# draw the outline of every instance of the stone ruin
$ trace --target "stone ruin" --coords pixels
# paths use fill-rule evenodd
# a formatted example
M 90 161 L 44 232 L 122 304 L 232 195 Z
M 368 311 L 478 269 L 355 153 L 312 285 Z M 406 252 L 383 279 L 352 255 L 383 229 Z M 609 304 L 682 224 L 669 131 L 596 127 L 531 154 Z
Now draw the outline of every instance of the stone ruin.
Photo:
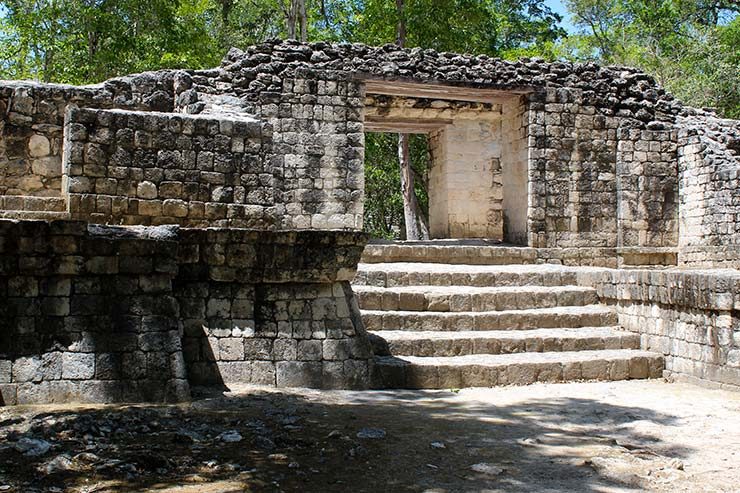
M 7 81 L 0 85 L 0 403 L 155 401 L 188 399 L 191 387 L 251 383 L 322 388 L 447 387 L 555 380 L 673 375 L 730 388 L 740 385 L 740 240 L 740 122 L 718 118 L 713 112 L 685 107 L 638 69 L 524 59 L 518 62 L 418 49 L 285 41 L 231 50 L 218 68 L 207 70 L 165 70 L 128 76 L 82 87 Z M 450 274 L 475 289 L 500 285 L 509 274 L 525 285 L 578 285 L 577 294 L 609 308 L 606 325 L 618 325 L 630 332 L 630 349 L 644 350 L 621 367 L 619 360 L 589 374 L 586 363 L 558 362 L 554 373 L 539 366 L 527 379 L 513 378 L 508 362 L 493 376 L 493 365 L 416 365 L 385 354 L 388 344 L 369 336 L 366 329 L 400 328 L 414 319 L 398 320 L 398 313 L 433 310 L 440 296 L 392 291 L 425 276 L 426 284 L 456 284 L 431 272 L 380 271 L 377 262 L 417 262 L 490 265 Z M 429 181 L 431 236 L 464 242 L 369 246 L 363 251 L 364 132 L 428 133 L 432 160 Z M 440 312 L 452 312 L 419 323 L 479 330 L 480 315 L 462 290 L 446 294 Z M 499 318 L 482 309 L 498 328 L 565 327 L 565 318 L 530 324 Z M 496 309 L 535 308 L 508 293 L 488 293 Z M 532 265 L 526 272 L 493 269 L 498 264 Z

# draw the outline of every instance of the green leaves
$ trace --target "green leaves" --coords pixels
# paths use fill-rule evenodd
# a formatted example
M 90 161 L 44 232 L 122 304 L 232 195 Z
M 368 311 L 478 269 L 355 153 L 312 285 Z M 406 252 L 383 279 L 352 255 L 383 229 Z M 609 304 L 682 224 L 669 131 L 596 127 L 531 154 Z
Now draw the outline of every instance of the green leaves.
M 17 78 L 29 78 L 47 81 L 77 83 L 97 82 L 121 74 L 167 67 L 183 66 L 198 67 L 216 64 L 222 51 L 212 40 L 205 15 L 210 4 L 201 0 L 149 0 L 145 2 L 138 0 L 10 0 L 6 2 L 7 12 L 0 27 L 0 36 L 4 41 L 3 51 L 8 54 L 7 63 L 0 67 L 3 76 Z
M 740 52 L 739 21 L 740 3 L 729 0 L 567 0 L 567 6 L 582 33 L 570 37 L 562 45 L 565 58 L 594 60 L 604 63 L 636 66 L 655 76 L 657 80 L 671 92 L 689 105 L 714 107 L 727 117 L 740 116 Z

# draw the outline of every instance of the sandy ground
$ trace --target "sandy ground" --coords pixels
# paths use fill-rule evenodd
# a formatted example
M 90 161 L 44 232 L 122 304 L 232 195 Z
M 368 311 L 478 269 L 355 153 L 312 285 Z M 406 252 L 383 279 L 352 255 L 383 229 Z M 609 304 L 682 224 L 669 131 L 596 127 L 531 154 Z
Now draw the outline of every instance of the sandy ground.
M 635 491 L 740 492 L 740 394 L 660 381 L 631 381 L 627 382 L 557 384 L 453 391 L 376 391 L 368 392 L 280 390 L 249 387 L 178 406 L 45 406 L 0 408 L 0 491 L 100 492 L 105 491 L 209 492 L 265 491 L 308 492 L 602 492 Z M 22 438 L 43 439 L 52 447 L 40 456 L 25 456 L 16 447 Z

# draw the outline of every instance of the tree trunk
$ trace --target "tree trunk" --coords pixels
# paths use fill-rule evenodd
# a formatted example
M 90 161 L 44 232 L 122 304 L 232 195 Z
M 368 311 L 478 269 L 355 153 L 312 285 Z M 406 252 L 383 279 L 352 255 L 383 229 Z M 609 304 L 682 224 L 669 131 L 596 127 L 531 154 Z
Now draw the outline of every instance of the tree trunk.
M 428 229 L 420 219 L 421 215 L 421 211 L 415 194 L 414 175 L 411 166 L 409 147 L 409 134 L 399 134 L 398 143 L 398 152 L 401 182 L 401 188 L 404 205 L 404 214 L 406 237 L 407 240 L 418 240 L 428 238 Z M 399 47 L 404 47 L 406 40 L 406 28 L 404 6 L 405 8 L 405 0 L 396 0 L 396 5 L 398 18 L 397 29 L 397 43 Z
M 398 147 L 398 153 L 400 170 L 401 188 L 404 205 L 404 214 L 406 237 L 407 240 L 418 240 L 422 239 L 417 212 L 419 208 L 414 189 L 414 176 L 411 169 L 408 134 L 399 134 Z
M 286 18 L 287 36 L 288 39 L 296 39 L 296 29 L 297 7 L 296 0 L 290 0 L 290 5 L 284 9 L 285 16 Z
M 297 0 L 299 5 L 298 6 L 299 19 L 300 31 L 300 40 L 303 42 L 307 42 L 307 21 L 306 4 L 306 0 Z

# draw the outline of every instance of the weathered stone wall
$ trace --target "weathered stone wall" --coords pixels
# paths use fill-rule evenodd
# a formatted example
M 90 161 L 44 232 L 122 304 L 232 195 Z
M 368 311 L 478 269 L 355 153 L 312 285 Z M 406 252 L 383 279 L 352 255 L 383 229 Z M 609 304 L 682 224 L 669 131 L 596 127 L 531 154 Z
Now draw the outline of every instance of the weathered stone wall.
M 61 194 L 62 160 L 62 142 L 65 110 L 70 103 L 86 107 L 121 108 L 172 111 L 173 107 L 172 87 L 175 73 L 171 71 L 162 71 L 114 79 L 97 86 L 76 87 L 72 86 L 9 81 L 0 81 L 0 174 L 0 196 L 22 196 L 57 197 Z M 6 209 L 24 206 L 17 201 L 6 205 Z
M 365 388 L 370 384 L 371 350 L 349 286 L 366 239 L 363 234 L 334 232 L 272 232 L 238 229 L 178 229 L 174 227 L 100 227 L 72 221 L 5 221 L 0 221 L 0 337 L 0 401 L 6 404 L 78 401 L 99 402 L 183 400 L 189 398 L 189 384 L 258 383 L 286 386 Z
M 223 383 L 249 383 L 326 388 L 367 388 L 370 379 L 372 352 L 349 286 L 365 242 L 364 236 L 353 233 L 337 233 L 332 236 L 318 232 L 290 233 L 266 233 L 251 231 L 188 230 L 183 232 L 180 257 L 181 268 L 175 284 L 175 293 L 182 307 L 185 355 L 192 384 L 204 385 Z
M 0 402 L 7 404 L 41 403 L 73 401 L 102 402 L 182 400 L 190 397 L 181 347 L 178 303 L 172 295 L 171 282 L 177 271 L 176 242 L 172 230 L 155 228 L 147 231 L 102 229 L 77 222 L 0 221 L 0 361 Z
M 680 200 L 680 238 L 679 263 L 694 266 L 719 266 L 740 268 L 740 124 L 734 121 L 713 119 L 709 121 L 698 121 L 694 119 L 687 119 L 679 134 L 678 162 L 681 191 Z
M 530 186 L 529 245 L 539 247 L 615 247 L 617 242 L 616 152 L 618 119 L 605 113 L 585 91 L 574 89 L 551 89 L 530 95 L 528 135 L 534 146 L 530 144 L 529 175 Z
M 305 71 L 299 71 L 295 79 L 283 81 L 284 91 L 276 101 L 267 100 L 261 106 L 259 114 L 274 127 L 274 151 L 271 157 L 274 166 L 282 172 L 285 212 L 294 217 L 293 227 L 299 229 L 362 229 L 363 214 L 364 180 L 363 87 L 346 74 Z
M 618 141 L 617 166 L 617 182 L 619 231 L 618 246 L 623 247 L 665 247 L 676 246 L 678 242 L 678 201 L 679 189 L 677 165 L 677 132 L 673 130 L 660 130 L 625 128 L 620 128 L 617 133 Z
M 236 77 L 232 89 L 241 97 L 236 97 L 208 72 L 196 72 L 186 87 L 192 87 L 177 97 L 182 112 L 211 114 L 218 118 L 236 114 L 254 115 L 272 127 L 273 150 L 265 156 L 274 170 L 276 193 L 276 214 L 292 218 L 283 228 L 308 229 L 362 229 L 364 181 L 363 85 L 352 79 L 348 73 L 295 68 L 281 78 L 272 75 L 277 65 L 260 74 L 264 82 L 251 79 L 256 69 L 243 67 L 244 74 Z
M 501 120 L 499 116 L 493 122 L 489 119 L 471 120 L 456 118 L 451 123 L 435 134 L 431 150 L 432 162 L 429 185 L 430 199 L 430 233 L 433 238 L 476 238 L 503 239 L 503 209 Z
M 504 240 L 510 244 L 527 245 L 527 233 L 529 184 L 528 180 L 529 172 L 528 157 L 530 150 L 529 146 L 535 144 L 529 141 L 527 134 L 528 112 L 524 99 L 520 97 L 508 101 L 502 105 L 502 188 L 503 226 Z
M 564 248 L 667 248 L 677 246 L 677 204 L 683 204 L 684 262 L 733 265 L 739 251 L 725 238 L 700 245 L 690 238 L 693 232 L 715 227 L 717 235 L 732 236 L 735 211 L 697 227 L 691 218 L 701 201 L 714 211 L 733 206 L 736 187 L 731 168 L 713 165 L 723 175 L 715 180 L 714 191 L 702 190 L 703 199 L 692 188 L 691 172 L 680 182 L 675 164 L 677 133 L 692 121 L 700 128 L 713 122 L 712 114 L 683 106 L 645 74 L 630 68 L 524 60 L 512 63 L 493 58 L 384 47 L 319 43 L 269 42 L 241 51 L 232 49 L 218 69 L 191 71 L 166 71 L 137 75 L 83 88 L 3 82 L 0 102 L 6 107 L 0 157 L 5 193 L 0 205 L 5 209 L 60 211 L 59 199 L 38 202 L 9 195 L 59 195 L 58 169 L 60 114 L 68 102 L 84 107 L 189 113 L 220 120 L 237 120 L 250 114 L 273 129 L 271 149 L 265 149 L 263 167 L 272 170 L 273 217 L 282 219 L 276 227 L 308 229 L 361 229 L 363 182 L 362 170 L 365 85 L 374 82 L 388 88 L 394 81 L 426 88 L 422 93 L 449 92 L 448 106 L 464 87 L 493 99 L 518 100 L 524 95 L 525 105 L 507 105 L 500 131 L 504 136 L 500 162 L 502 186 L 496 179 L 481 201 L 491 202 L 474 210 L 486 215 L 486 231 L 471 236 L 501 237 L 498 221 L 503 217 L 506 240 L 535 247 Z M 732 140 L 711 139 L 713 146 L 703 146 L 701 161 L 732 152 Z M 171 217 L 162 212 L 162 221 L 185 223 L 183 205 L 170 198 Z M 463 237 L 465 228 L 480 229 L 478 215 L 454 228 Z M 216 204 L 204 220 L 217 222 L 223 208 Z M 146 221 L 147 215 L 133 213 L 124 222 Z M 39 179 L 33 165 L 54 175 Z M 522 208 L 525 181 L 529 190 L 526 211 Z M 733 126 L 722 125 L 713 133 L 722 134 Z M 47 151 L 44 139 L 49 141 L 50 156 L 39 156 Z M 696 153 L 684 144 L 688 156 Z M 87 212 L 93 205 L 90 200 L 84 206 Z M 107 211 L 107 198 L 99 205 Z
M 74 217 L 102 223 L 145 224 L 179 224 L 189 226 L 220 226 L 272 228 L 281 223 L 275 218 L 274 207 L 276 189 L 271 166 L 265 157 L 270 149 L 271 128 L 252 119 L 214 118 L 166 113 L 79 109 L 71 107 L 65 123 L 64 191 L 68 194 L 68 210 Z
M 667 374 L 723 385 L 740 386 L 740 274 L 732 270 L 696 271 L 611 270 L 597 273 L 579 273 L 579 282 L 595 286 L 601 299 L 614 305 L 619 317 L 620 325 L 626 329 L 641 334 L 641 348 L 665 354 Z

